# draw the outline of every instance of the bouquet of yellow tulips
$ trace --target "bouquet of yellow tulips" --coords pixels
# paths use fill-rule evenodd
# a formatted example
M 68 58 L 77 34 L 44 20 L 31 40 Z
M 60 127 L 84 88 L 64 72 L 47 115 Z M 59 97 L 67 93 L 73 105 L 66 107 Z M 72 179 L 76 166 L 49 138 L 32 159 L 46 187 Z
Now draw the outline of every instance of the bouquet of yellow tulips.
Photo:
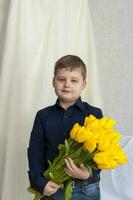
M 43 174 L 46 179 L 54 182 L 60 185 L 65 190 L 64 195 L 65 200 L 70 200 L 71 198 L 72 189 L 73 181 L 72 177 L 68 176 L 65 171 L 66 165 L 64 159 L 70 157 L 77 166 L 78 166 L 82 163 L 89 169 L 91 174 L 93 169 L 111 169 L 115 168 L 119 165 L 127 163 L 127 158 L 122 148 L 119 143 L 121 136 L 117 131 L 113 128 L 115 124 L 115 120 L 110 118 L 104 117 L 98 119 L 92 115 L 86 117 L 82 127 L 77 122 L 73 127 L 71 131 L 69 140 L 65 140 L 65 145 L 60 144 L 58 148 L 59 152 L 58 157 L 56 157 L 52 163 L 49 163 L 49 167 Z M 29 186 L 28 191 L 34 194 L 34 200 L 39 200 L 43 197 L 40 193 Z

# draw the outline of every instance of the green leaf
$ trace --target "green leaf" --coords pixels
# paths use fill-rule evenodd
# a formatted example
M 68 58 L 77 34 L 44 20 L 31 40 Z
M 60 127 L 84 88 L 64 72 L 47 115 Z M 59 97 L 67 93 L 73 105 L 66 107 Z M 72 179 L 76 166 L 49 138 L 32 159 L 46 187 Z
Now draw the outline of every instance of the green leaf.
M 49 174 L 50 178 L 54 179 L 53 173 L 49 172 Z
M 73 180 L 69 180 L 66 184 L 65 193 L 65 200 L 70 200 L 71 198 L 72 192 L 74 181 Z
M 44 196 L 37 191 L 31 187 L 28 187 L 27 190 L 29 192 L 33 194 L 34 194 L 34 199 L 32 200 L 42 200 L 40 199 Z
M 60 185 L 61 189 L 63 189 L 64 188 L 64 184 L 62 182 Z
M 77 149 L 74 154 L 75 157 L 79 157 L 81 153 L 82 149 L 82 147 L 81 147 Z
M 59 153 L 63 153 L 65 149 L 65 145 L 61 144 L 58 146 Z
M 49 167 L 52 165 L 51 161 L 49 159 L 48 161 Z
M 86 164 L 85 165 L 88 169 L 90 173 L 90 176 L 92 176 L 92 167 L 91 169 L 90 165 Z
M 87 163 L 90 167 L 91 166 L 92 169 L 97 170 L 98 168 L 96 164 L 93 160 L 91 160 Z
M 70 150 L 70 148 L 67 140 L 65 138 L 65 146 L 66 150 L 66 154 L 67 156 Z

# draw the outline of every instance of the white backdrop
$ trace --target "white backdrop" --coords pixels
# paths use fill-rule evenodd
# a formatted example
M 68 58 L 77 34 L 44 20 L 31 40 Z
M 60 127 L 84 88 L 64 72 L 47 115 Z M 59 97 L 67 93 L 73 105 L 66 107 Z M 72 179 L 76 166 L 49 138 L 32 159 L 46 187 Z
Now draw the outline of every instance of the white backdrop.
M 103 0 L 89 0 L 90 10 L 92 19 L 94 36 L 95 40 L 99 73 L 100 85 L 100 94 L 102 98 L 102 102 L 104 107 L 105 114 L 109 116 L 112 115 L 117 121 L 117 129 L 124 135 L 133 135 L 132 127 L 133 115 L 133 79 L 133 25 L 133 0 L 109 0 L 111 1 Z
M 133 89 L 133 73 L 131 55 L 130 49 L 133 41 L 132 37 L 129 37 L 132 32 L 130 16 L 133 17 L 132 10 L 132 2 L 128 0 L 130 5 L 129 7 L 122 1 L 109 1 L 81 0 L 58 0 L 54 1 L 50 0 L 25 0 L 21 1 L 13 0 L 0 0 L 0 95 L 0 150 L 1 154 L 0 165 L 0 200 L 30 200 L 31 196 L 25 191 L 28 185 L 27 170 L 27 163 L 26 150 L 35 114 L 37 110 L 55 102 L 55 98 L 51 83 L 53 72 L 54 62 L 61 56 L 68 54 L 74 54 L 78 55 L 84 60 L 87 65 L 88 71 L 88 86 L 83 95 L 83 99 L 92 104 L 99 106 L 103 109 L 104 113 L 115 117 L 118 122 L 118 128 L 123 134 L 132 135 L 132 120 L 133 109 L 131 101 L 132 97 L 130 90 Z M 91 22 L 93 22 L 94 35 L 93 35 Z M 94 40 L 96 45 L 97 59 L 96 58 Z M 122 36 L 121 31 L 125 30 L 125 34 Z

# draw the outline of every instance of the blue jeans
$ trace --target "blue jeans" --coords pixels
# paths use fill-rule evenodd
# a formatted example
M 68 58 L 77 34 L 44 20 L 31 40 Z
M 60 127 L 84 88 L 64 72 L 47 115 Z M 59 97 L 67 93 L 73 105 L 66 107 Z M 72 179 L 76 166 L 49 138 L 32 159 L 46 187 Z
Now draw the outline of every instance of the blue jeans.
M 79 185 L 79 183 L 74 186 L 72 194 L 71 200 L 100 200 L 100 191 L 99 182 L 93 183 L 94 184 L 89 184 L 84 181 L 82 181 Z M 46 196 L 41 199 L 43 200 L 64 200 L 64 194 L 62 190 L 60 188 L 58 191 L 49 197 L 46 197 Z

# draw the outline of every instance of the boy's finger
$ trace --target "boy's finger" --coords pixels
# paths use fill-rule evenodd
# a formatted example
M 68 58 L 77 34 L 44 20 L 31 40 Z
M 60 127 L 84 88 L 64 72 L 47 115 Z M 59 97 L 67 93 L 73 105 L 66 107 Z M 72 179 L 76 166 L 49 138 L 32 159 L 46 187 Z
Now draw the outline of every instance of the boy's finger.
M 80 164 L 80 168 L 85 169 L 86 168 L 84 164 Z
M 65 169 L 66 174 L 69 174 L 67 175 L 72 176 L 71 172 L 66 168 Z
M 66 166 L 68 170 L 68 171 L 73 172 L 74 169 L 73 168 L 71 165 L 69 160 L 67 159 L 65 159 Z
M 59 185 L 53 182 L 50 182 L 50 186 L 53 188 L 56 188 L 54 189 L 61 187 Z
M 72 167 L 74 171 L 77 167 L 74 163 L 72 159 L 70 158 L 68 158 L 69 163 L 71 167 L 71 169 Z

